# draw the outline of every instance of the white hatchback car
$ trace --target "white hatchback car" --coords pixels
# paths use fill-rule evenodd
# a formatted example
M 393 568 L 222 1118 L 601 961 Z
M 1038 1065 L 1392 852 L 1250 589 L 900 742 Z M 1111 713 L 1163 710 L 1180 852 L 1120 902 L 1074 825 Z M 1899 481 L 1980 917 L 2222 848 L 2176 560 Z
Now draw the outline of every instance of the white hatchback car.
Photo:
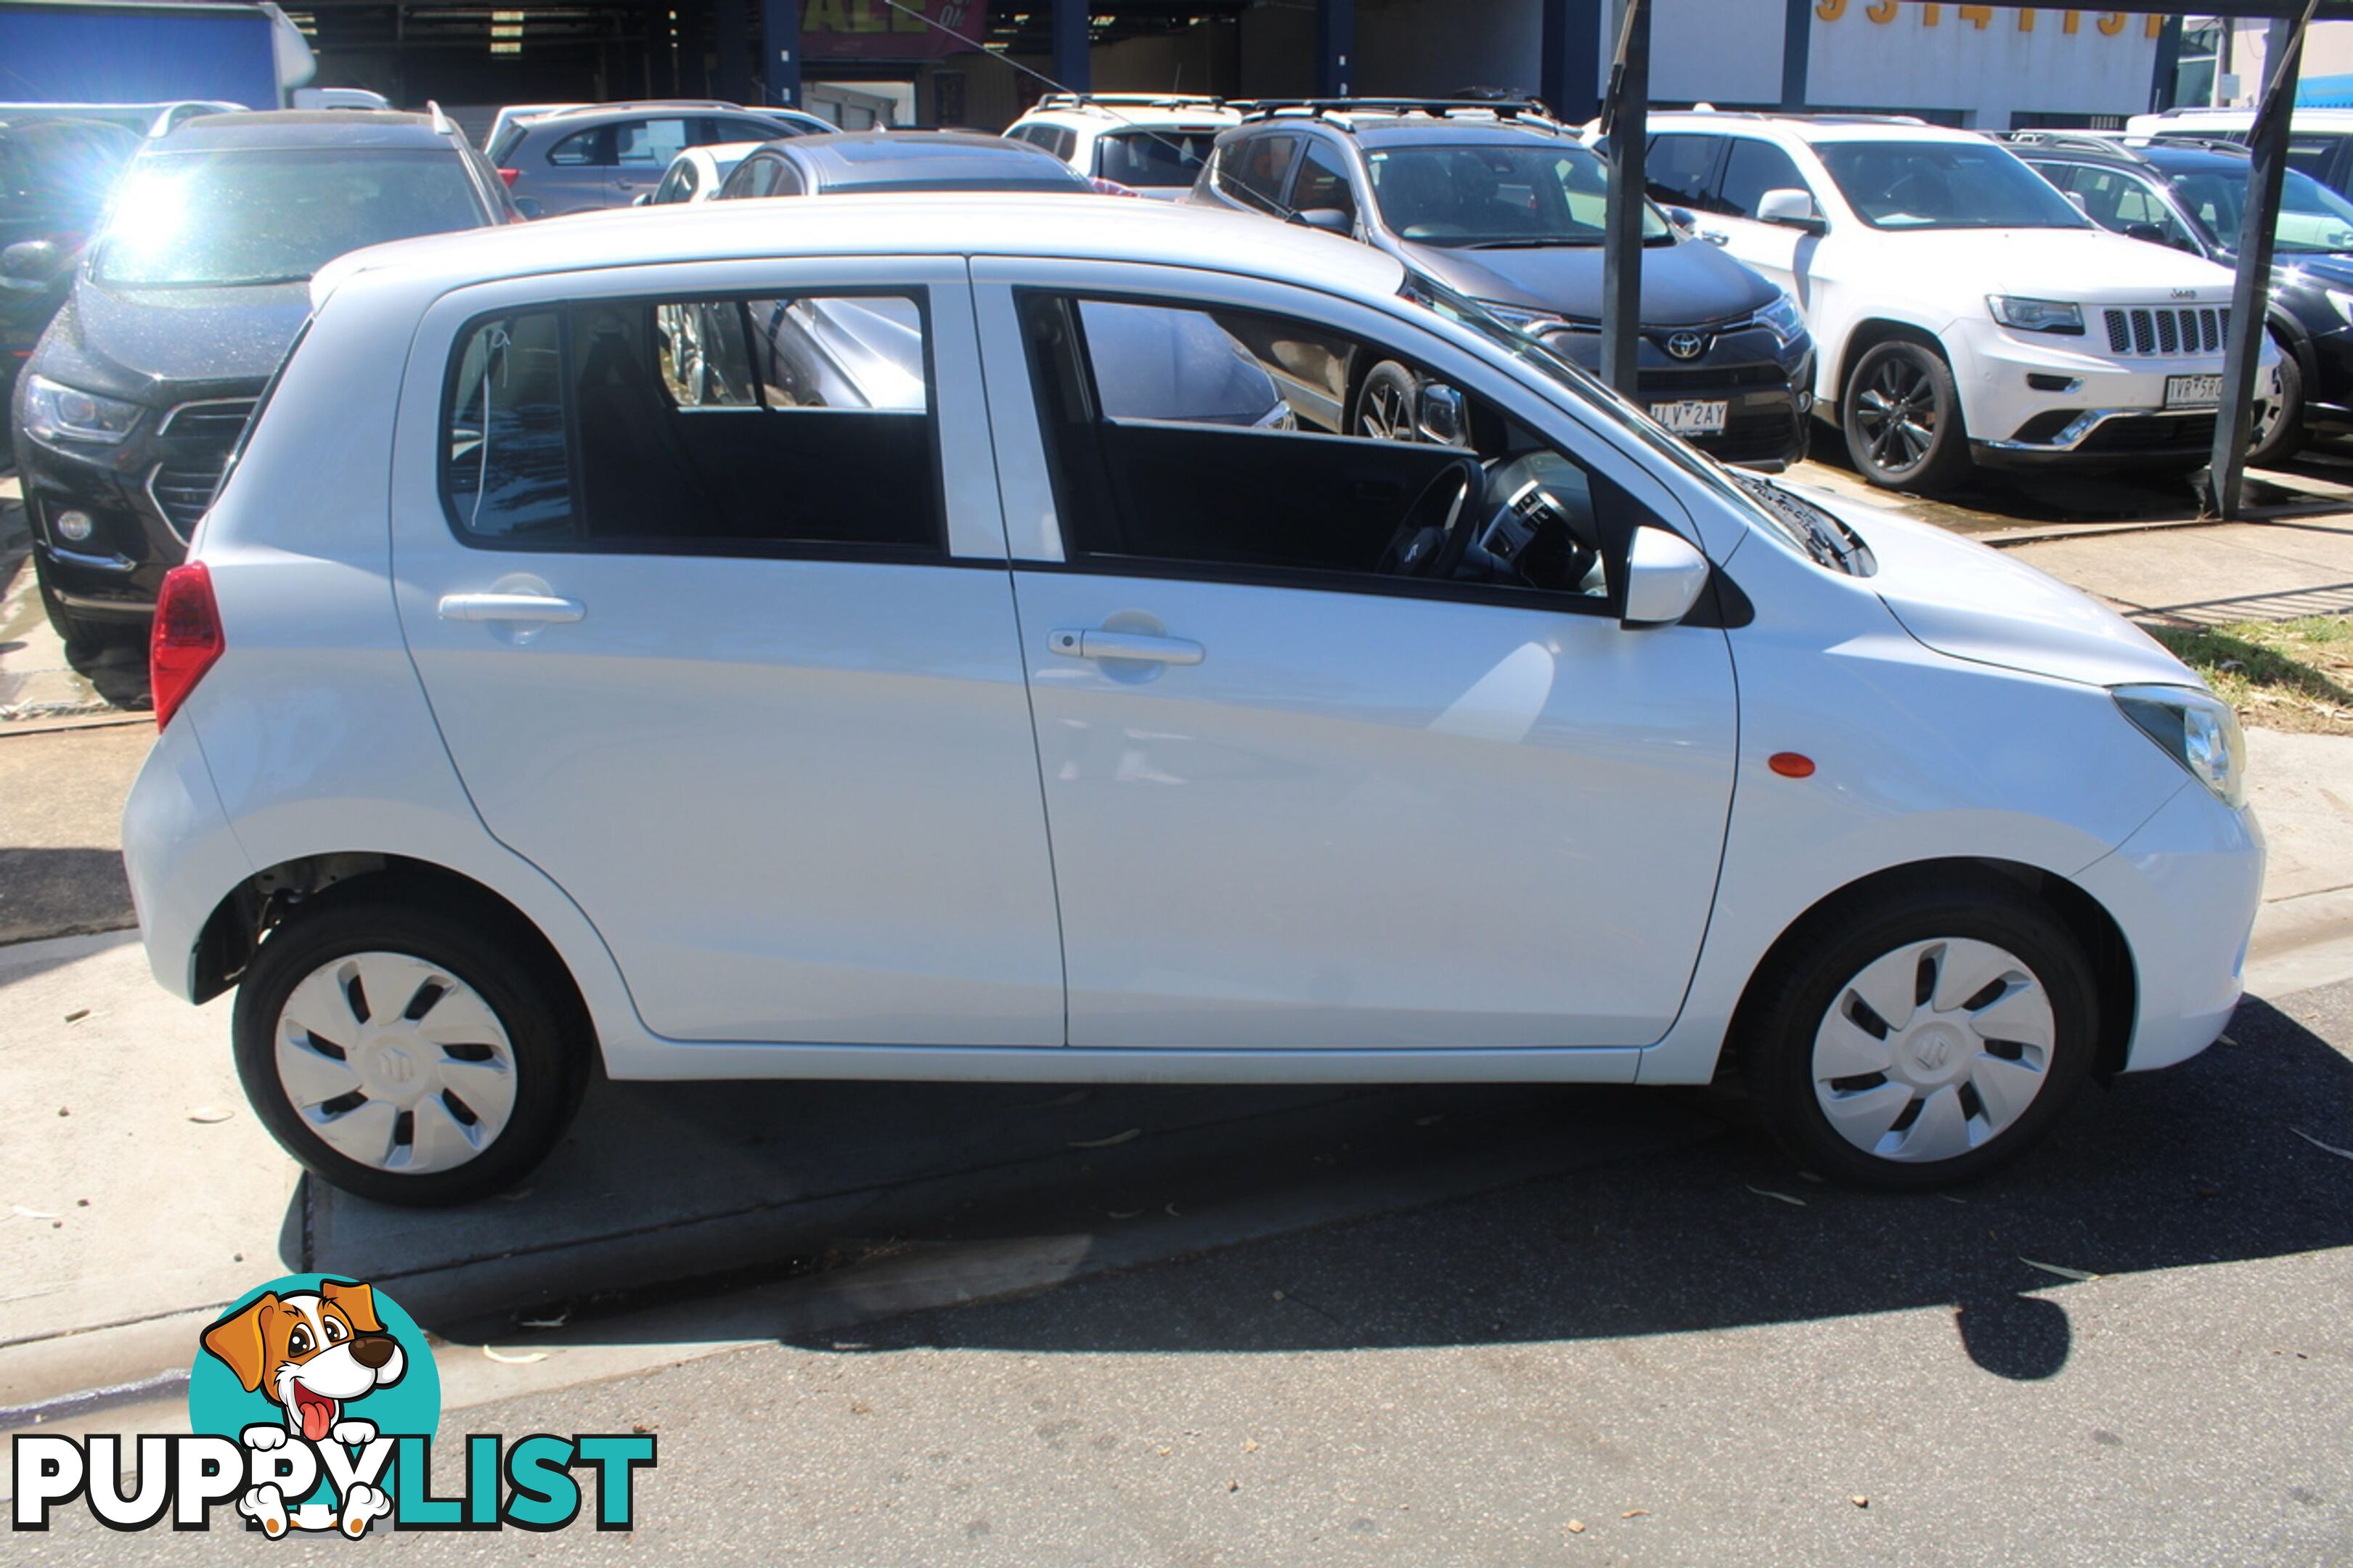
M 598 1056 L 614 1079 L 831 1078 L 1195 1082 L 1709 1082 L 1730 1062 L 1799 1159 L 1857 1182 L 1909 1186 L 1979 1173 L 2034 1140 L 2087 1074 L 2166 1067 L 2208 1046 L 2233 1010 L 2263 861 L 2232 712 L 2139 631 L 2045 576 L 1935 529 L 1720 469 L 1530 340 L 1377 251 L 1310 232 L 1157 204 L 937 195 L 708 205 L 443 237 L 343 258 L 158 609 L 153 662 L 160 736 L 126 806 L 125 850 L 154 974 L 194 1001 L 237 985 L 234 1053 L 257 1111 L 296 1157 L 335 1184 L 387 1202 L 451 1202 L 512 1182 L 551 1146 Z M 1170 344 L 1314 407 L 1363 354 L 1396 359 L 1444 389 L 1459 444 L 1374 439 L 1269 421 L 1169 366 Z M 913 396 L 839 398 L 826 361 L 872 353 L 852 331 L 759 330 L 845 299 L 922 342 Z M 658 353 L 661 310 L 736 310 L 725 395 L 682 403 Z
M 2105 232 L 2009 151 L 1984 136 L 1884 115 L 1799 117 L 1705 111 L 1652 116 L 1645 178 L 1655 199 L 1695 213 L 1695 229 L 1793 294 L 1817 342 L 1816 412 L 1841 426 L 1856 468 L 1873 484 L 1926 491 L 1950 487 L 1978 466 L 2197 467 L 2209 459 L 2221 385 L 2232 276 L 2211 262 Z M 2279 352 L 2264 336 L 2258 388 L 2268 396 Z

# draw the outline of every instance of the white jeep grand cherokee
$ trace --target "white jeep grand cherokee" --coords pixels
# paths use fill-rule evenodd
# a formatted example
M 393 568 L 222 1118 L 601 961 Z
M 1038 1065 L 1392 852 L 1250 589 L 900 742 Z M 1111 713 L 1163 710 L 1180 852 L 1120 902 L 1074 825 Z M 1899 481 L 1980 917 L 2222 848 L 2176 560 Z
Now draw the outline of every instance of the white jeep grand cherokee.
M 1718 468 L 1531 340 L 1374 249 L 1276 225 L 1155 204 L 940 195 L 806 199 L 784 230 L 758 202 L 522 226 L 357 253 L 320 274 L 315 311 L 158 608 L 153 661 L 160 735 L 125 810 L 125 849 L 153 973 L 192 1000 L 237 985 L 233 1048 L 256 1110 L 295 1156 L 337 1185 L 387 1202 L 454 1202 L 514 1181 L 551 1146 L 598 1056 L 612 1077 L 1708 1083 L 1728 1047 L 1775 1129 L 1815 1169 L 1891 1186 L 1972 1176 L 2031 1144 L 2088 1073 L 2166 1067 L 2209 1045 L 2234 1007 L 2263 860 L 2232 712 L 2137 629 L 2035 572 L 1936 530 Z M 1459 444 L 1353 437 L 1312 425 L 1368 354 L 1449 389 Z M 700 401 L 682 398 L 659 323 L 682 308 L 705 321 Z
M 1874 484 L 1924 491 L 1951 487 L 1977 465 L 2195 468 L 2208 460 L 2220 391 L 2232 277 L 2216 264 L 2104 231 L 2003 146 L 1974 133 L 1879 115 L 1798 117 L 1704 111 L 1651 116 L 1646 179 L 1654 198 L 1695 213 L 1697 230 L 1790 291 L 1818 344 L 1816 412 L 1841 425 L 1856 468 Z M 2277 347 L 2263 335 L 2257 395 L 2274 386 Z

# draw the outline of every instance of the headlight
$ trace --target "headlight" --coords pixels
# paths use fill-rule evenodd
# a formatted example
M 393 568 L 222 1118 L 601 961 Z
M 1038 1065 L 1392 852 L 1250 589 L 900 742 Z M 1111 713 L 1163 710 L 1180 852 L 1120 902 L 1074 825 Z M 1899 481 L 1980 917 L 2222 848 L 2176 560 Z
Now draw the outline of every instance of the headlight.
M 1998 321 L 2019 331 L 2079 335 L 2084 331 L 2082 310 L 2076 303 L 2005 295 L 1988 295 L 1987 300 L 1990 312 Z
M 1509 326 L 1531 335 L 1539 336 L 1548 331 L 1573 329 L 1575 324 L 1560 315 L 1489 301 L 1482 301 L 1486 310 L 1498 320 Z
M 2242 729 L 2231 707 L 2202 689 L 2162 685 L 2138 685 L 2112 688 L 2112 695 L 2122 711 L 2158 746 L 2230 806 L 2241 806 L 2245 801 L 2245 752 Z
M 1757 312 L 1756 321 L 1772 331 L 1782 347 L 1789 347 L 1806 333 L 1806 327 L 1801 314 L 1794 300 L 1785 292 L 1774 302 Z
M 121 441 L 136 422 L 142 410 L 137 405 L 100 396 L 34 374 L 26 377 L 25 419 L 27 431 L 37 437 L 111 444 Z

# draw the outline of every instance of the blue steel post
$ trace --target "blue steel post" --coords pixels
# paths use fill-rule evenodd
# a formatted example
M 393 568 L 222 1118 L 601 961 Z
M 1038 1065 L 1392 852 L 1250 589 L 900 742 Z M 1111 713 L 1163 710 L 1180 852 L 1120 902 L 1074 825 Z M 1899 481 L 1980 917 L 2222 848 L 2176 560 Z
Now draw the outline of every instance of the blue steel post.
M 1799 110 L 1805 107 L 1810 69 L 1812 22 L 1815 16 L 1815 0 L 1786 0 L 1780 98 L 1779 107 L 1786 110 Z
M 1091 89 L 1089 0 L 1051 0 L 1052 77 L 1060 87 L 1077 93 Z
M 1319 0 L 1316 24 L 1317 95 L 1334 99 L 1350 96 L 1354 89 L 1355 0 Z
M 763 29 L 763 68 L 759 77 L 764 88 L 764 101 L 769 105 L 800 107 L 802 63 L 800 43 L 801 0 L 762 0 Z
M 1565 119 L 1578 122 L 1591 117 L 1599 108 L 1598 84 L 1600 71 L 1600 0 L 1543 0 L 1538 90 L 1546 103 Z
M 751 54 L 749 15 L 746 0 L 716 0 L 714 11 L 715 89 L 719 97 L 738 104 L 750 102 L 752 92 Z

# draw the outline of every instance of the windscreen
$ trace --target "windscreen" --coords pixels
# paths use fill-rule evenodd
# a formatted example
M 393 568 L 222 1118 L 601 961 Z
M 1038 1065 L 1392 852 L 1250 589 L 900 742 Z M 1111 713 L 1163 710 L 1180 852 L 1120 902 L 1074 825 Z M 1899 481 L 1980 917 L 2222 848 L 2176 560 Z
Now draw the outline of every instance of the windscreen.
M 1387 226 L 1404 239 L 1443 247 L 1467 248 L 1601 245 L 1609 178 L 1608 167 L 1598 155 L 1572 142 L 1516 144 L 1417 145 L 1375 149 L 1366 154 L 1377 201 Z M 1642 231 L 1645 240 L 1667 239 L 1672 232 L 1662 215 L 1645 203 Z
M 2353 203 L 2303 173 L 2285 172 L 2279 214 L 2274 227 L 2276 250 L 2306 254 L 2353 252 Z M 2228 170 L 2202 170 L 2176 176 L 2171 183 L 2177 197 L 2211 240 L 2234 247 L 2240 239 L 2250 176 L 2244 167 Z
M 1097 176 L 1138 188 L 1189 187 L 1194 184 L 1210 153 L 1217 132 L 1214 129 L 1185 130 L 1172 128 L 1113 132 L 1102 136 L 1096 143 Z
M 353 249 L 420 235 L 478 226 L 489 216 L 459 158 L 443 151 L 335 148 L 189 153 L 142 155 L 125 174 L 100 247 L 92 275 L 100 283 L 142 287 L 262 285 L 306 280 L 331 258 Z
M 2088 227 L 2092 223 L 2049 183 L 2010 153 L 1988 142 L 1862 141 L 1818 142 L 1814 149 L 1846 199 L 1866 224 L 1882 229 Z

